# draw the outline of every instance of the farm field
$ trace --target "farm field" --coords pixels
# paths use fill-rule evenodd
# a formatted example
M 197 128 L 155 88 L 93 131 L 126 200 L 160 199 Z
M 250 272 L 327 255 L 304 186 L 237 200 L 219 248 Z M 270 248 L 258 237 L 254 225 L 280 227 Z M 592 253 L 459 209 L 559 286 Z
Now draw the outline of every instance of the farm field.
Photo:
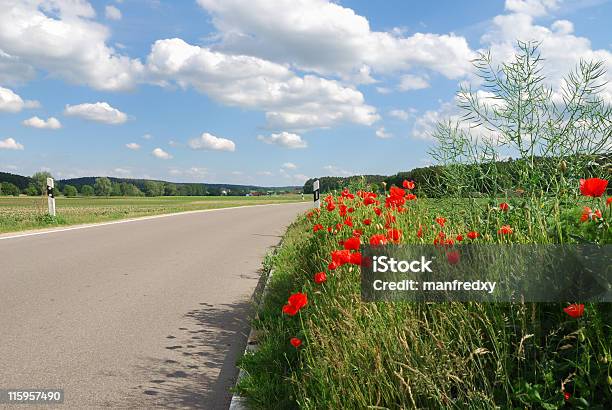
M 301 195 L 279 195 L 275 196 L 238 197 L 218 196 L 204 196 L 132 197 L 80 197 L 74 198 L 60 197 L 56 198 L 57 217 L 52 219 L 47 213 L 47 197 L 0 197 L 0 233 L 19 231 L 31 229 L 46 228 L 54 226 L 99 222 L 170 213 L 241 206 L 296 202 L 301 201 Z

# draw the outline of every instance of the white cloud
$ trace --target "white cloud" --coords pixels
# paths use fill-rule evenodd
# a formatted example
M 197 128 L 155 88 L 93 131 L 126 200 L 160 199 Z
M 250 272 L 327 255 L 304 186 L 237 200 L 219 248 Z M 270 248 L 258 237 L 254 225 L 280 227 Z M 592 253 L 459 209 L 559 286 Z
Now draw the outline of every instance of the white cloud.
M 172 155 L 171 155 L 162 149 L 158 147 L 159 148 L 155 148 L 152 152 L 152 155 L 158 158 L 166 160 L 169 159 L 173 158 Z
M 16 141 L 15 139 L 9 137 L 4 140 L 0 140 L 0 149 L 15 150 L 23 150 L 24 146 Z
M 235 143 L 229 139 L 217 137 L 211 134 L 204 132 L 200 137 L 192 139 L 188 142 L 188 146 L 193 149 L 198 150 L 211 150 L 228 151 L 232 152 L 235 151 Z
M 557 9 L 561 1 L 559 0 L 506 0 L 505 5 L 506 10 L 512 12 L 525 14 L 533 16 L 543 16 Z
M 297 169 L 297 165 L 291 162 L 285 162 L 282 166 L 283 169 L 291 169 L 289 170 Z
M 107 19 L 114 20 L 121 20 L 122 16 L 121 10 L 112 5 L 107 5 L 105 8 L 105 16 Z
M 384 95 L 389 94 L 393 92 L 393 90 L 387 87 L 376 87 L 376 91 L 379 93 Z
M 471 69 L 469 63 L 472 53 L 465 38 L 451 34 L 416 33 L 406 38 L 399 29 L 385 32 L 371 30 L 368 20 L 351 9 L 328 0 L 253 0 L 246 2 L 239 0 L 198 0 L 199 4 L 213 15 L 213 23 L 218 30 L 221 40 L 220 47 L 233 53 L 249 54 L 277 62 L 291 64 L 303 70 L 316 72 L 323 75 L 336 74 L 348 79 L 357 74 L 372 71 L 382 73 L 421 67 L 438 72 L 449 78 L 456 78 L 466 75 Z
M 24 100 L 18 95 L 10 89 L 6 88 L 0 87 L 0 112 L 11 112 L 13 113 L 18 112 L 25 108 L 37 108 L 40 104 L 36 101 Z
M 119 175 L 124 177 L 132 175 L 131 174 L 131 170 L 123 168 L 115 168 L 114 167 L 113 172 L 115 175 Z
M 128 143 L 125 145 L 128 149 L 133 150 L 138 150 L 142 147 L 140 145 L 134 142 L 130 142 L 132 143 Z
M 59 120 L 54 117 L 50 117 L 46 120 L 43 119 L 36 116 L 30 118 L 23 121 L 22 123 L 24 126 L 42 129 L 51 129 L 53 130 L 60 129 L 62 126 Z
M 126 114 L 111 106 L 105 102 L 98 102 L 94 103 L 87 103 L 76 105 L 66 105 L 64 113 L 66 115 L 79 117 L 88 120 L 114 125 L 125 123 L 129 117 Z
M 374 107 L 365 104 L 363 94 L 356 89 L 344 86 L 338 82 L 311 75 L 300 77 L 291 72 L 286 66 L 250 56 L 225 54 L 208 48 L 191 45 L 180 39 L 159 40 L 154 44 L 147 60 L 147 67 L 152 77 L 162 84 L 175 83 L 182 87 L 192 86 L 223 104 L 266 111 L 268 125 L 275 128 L 300 129 L 327 127 L 340 122 L 349 122 L 370 125 L 379 118 Z
M 31 66 L 22 62 L 20 58 L 8 54 L 0 49 L 0 84 L 21 84 L 33 79 L 36 75 L 35 69 Z
M 187 177 L 191 179 L 201 179 L 209 176 L 209 172 L 206 168 L 196 167 L 189 167 L 191 168 L 183 169 L 173 168 L 169 170 L 169 174 L 173 176 L 182 176 Z
M 399 85 L 399 89 L 403 91 L 416 90 L 428 88 L 430 86 L 426 78 L 416 75 L 406 74 L 401 77 L 401 80 Z
M 258 174 L 256 175 L 265 176 L 273 176 L 274 174 L 270 171 L 260 171 L 256 173 Z
M 152 135 L 151 135 L 147 133 L 148 134 L 144 134 L 141 138 L 146 139 L 144 140 L 148 140 L 152 138 Z
M 379 127 L 376 131 L 376 136 L 381 139 L 388 139 L 393 137 L 393 135 L 385 130 L 385 127 Z
M 257 139 L 264 142 L 268 144 L 273 144 L 281 146 L 286 148 L 293 149 L 306 148 L 307 146 L 306 141 L 302 140 L 301 136 L 293 133 L 285 132 L 280 133 L 272 134 L 268 137 L 261 135 L 258 136 Z
M 352 171 L 344 169 L 335 165 L 327 165 L 323 167 L 323 170 L 330 174 L 328 175 L 331 176 L 343 176 L 343 177 L 356 175 L 353 171 Z
M 97 89 L 106 90 L 122 90 L 132 88 L 143 73 L 143 67 L 140 61 L 120 54 L 106 43 L 110 36 L 108 28 L 95 21 L 95 10 L 86 0 L 0 0 L 0 50 L 21 64 L 47 71 L 53 76 L 57 76 L 77 84 L 85 84 Z
M 400 120 L 406 120 L 416 113 L 416 109 L 412 108 L 407 110 L 398 109 L 394 109 L 389 111 L 389 116 Z

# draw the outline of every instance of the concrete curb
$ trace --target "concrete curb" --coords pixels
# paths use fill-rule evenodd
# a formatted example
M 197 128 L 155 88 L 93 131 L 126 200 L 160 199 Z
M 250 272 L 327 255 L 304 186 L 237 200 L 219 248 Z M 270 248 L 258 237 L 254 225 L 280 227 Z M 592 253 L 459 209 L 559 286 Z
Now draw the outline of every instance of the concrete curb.
M 255 352 L 259 349 L 258 342 L 257 332 L 252 326 L 247 339 L 247 343 L 243 355 L 251 352 Z M 234 393 L 231 399 L 229 410 L 248 410 L 246 403 L 246 398 Z M 257 304 L 257 309 L 259 309 L 267 296 L 268 290 L 268 286 L 272 277 L 274 274 L 274 267 L 269 272 L 265 281 L 265 283 Z M 239 373 L 234 388 L 246 376 L 246 372 L 242 369 L 239 368 Z M 273 253 L 274 255 L 282 245 L 282 239 L 281 241 Z

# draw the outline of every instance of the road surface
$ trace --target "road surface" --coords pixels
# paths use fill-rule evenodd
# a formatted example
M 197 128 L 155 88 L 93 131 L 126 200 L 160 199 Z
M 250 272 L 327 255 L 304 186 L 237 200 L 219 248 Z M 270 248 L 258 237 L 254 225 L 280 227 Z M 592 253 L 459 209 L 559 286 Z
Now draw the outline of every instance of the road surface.
M 262 258 L 270 247 L 277 244 L 287 225 L 311 204 L 300 203 L 225 209 L 187 214 L 0 240 L 0 388 L 64 388 L 66 408 L 96 408 L 100 407 L 145 408 L 153 407 L 222 409 L 229 407 L 230 389 L 237 375 L 235 363 L 245 346 L 251 297 L 258 282 Z

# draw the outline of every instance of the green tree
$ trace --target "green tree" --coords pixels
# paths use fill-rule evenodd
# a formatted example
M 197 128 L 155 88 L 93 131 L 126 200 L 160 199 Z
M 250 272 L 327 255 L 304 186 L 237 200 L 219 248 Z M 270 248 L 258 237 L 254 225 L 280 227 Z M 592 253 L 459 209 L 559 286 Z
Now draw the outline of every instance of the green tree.
M 82 187 L 81 185 L 80 191 L 82 195 L 87 197 L 95 195 L 94 194 L 94 189 L 92 186 L 88 185 L 83 185 Z
M 108 196 L 111 194 L 112 190 L 112 185 L 111 181 L 107 178 L 106 177 L 102 177 L 100 178 L 96 178 L 94 186 L 94 190 L 96 195 L 99 196 Z
M 167 183 L 164 187 L 164 195 L 167 196 L 177 196 L 178 194 L 178 190 L 176 185 L 171 183 Z
M 47 178 L 53 178 L 51 174 L 50 173 L 45 171 L 40 171 L 42 172 L 37 172 L 31 176 L 32 183 L 37 191 L 37 195 L 41 194 L 46 191 L 47 183 Z
M 75 187 L 72 185 L 66 185 L 63 190 L 64 195 L 68 197 L 76 197 L 78 192 L 77 191 L 76 187 Z
M 33 196 L 40 195 L 39 189 L 37 187 L 34 183 L 30 183 L 26 189 L 24 191 L 25 194 L 29 196 Z
M 163 183 L 154 181 L 151 181 L 147 180 L 144 184 L 144 189 L 146 196 L 150 197 L 163 195 L 164 189 Z
M 121 191 L 123 196 L 142 196 L 144 195 L 136 185 L 129 183 L 124 182 L 120 184 L 121 186 Z
M 111 185 L 111 196 L 123 196 L 123 193 L 121 189 L 121 184 L 117 182 L 112 182 Z

